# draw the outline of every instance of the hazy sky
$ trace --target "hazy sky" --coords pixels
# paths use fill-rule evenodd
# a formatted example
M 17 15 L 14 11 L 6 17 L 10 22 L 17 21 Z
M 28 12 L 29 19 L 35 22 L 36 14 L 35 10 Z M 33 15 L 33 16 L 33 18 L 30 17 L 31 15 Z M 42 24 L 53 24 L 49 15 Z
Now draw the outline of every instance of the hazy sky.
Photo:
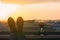
M 5 3 L 13 3 L 17 4 L 15 3 L 20 4 L 32 4 L 35 3 L 33 4 L 37 3 L 41 3 L 44 2 L 42 3 L 47 2 L 59 2 L 60 0 L 0 0 L 3 1 Z
M 1 9 L 2 10 L 0 14 L 1 15 L 6 14 L 7 16 L 4 15 L 4 18 L 3 16 L 0 16 L 0 19 L 3 17 L 3 20 L 6 16 L 6 18 L 10 16 L 12 16 L 15 20 L 18 16 L 22 16 L 25 20 L 30 19 L 40 19 L 49 20 L 47 19 L 55 20 L 60 19 L 60 1 L 56 0 L 55 1 L 51 0 L 53 1 L 49 0 L 50 1 L 46 0 L 47 1 L 43 0 L 1 0 L 0 5 L 0 9 L 1 7 L 0 11 Z M 8 11 L 9 9 L 9 13 Z

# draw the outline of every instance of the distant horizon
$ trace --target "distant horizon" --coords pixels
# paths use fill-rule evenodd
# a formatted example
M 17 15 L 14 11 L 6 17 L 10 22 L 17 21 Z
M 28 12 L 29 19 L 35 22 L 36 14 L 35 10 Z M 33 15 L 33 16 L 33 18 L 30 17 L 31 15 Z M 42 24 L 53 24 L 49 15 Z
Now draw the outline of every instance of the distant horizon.
M 29 20 L 23 20 L 26 21 L 33 21 L 31 20 L 40 21 L 60 21 L 60 20 L 41 20 L 31 19 Z M 7 22 L 7 19 L 6 21 L 4 20 L 0 20 L 0 22 Z M 14 21 L 16 21 L 15 19 Z

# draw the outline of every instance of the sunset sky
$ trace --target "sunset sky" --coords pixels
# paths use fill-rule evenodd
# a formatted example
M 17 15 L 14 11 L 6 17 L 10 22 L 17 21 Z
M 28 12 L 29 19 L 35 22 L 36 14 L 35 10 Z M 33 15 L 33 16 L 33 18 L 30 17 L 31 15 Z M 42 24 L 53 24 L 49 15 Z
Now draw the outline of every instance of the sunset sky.
M 56 20 L 60 19 L 60 1 L 58 0 L 52 1 L 54 0 L 42 0 L 44 1 L 40 0 L 0 0 L 0 20 L 7 20 L 9 16 L 10 17 L 11 16 L 12 17 L 16 20 L 18 16 L 22 16 L 24 20 L 35 19 L 50 20 L 48 19 L 52 20 Z

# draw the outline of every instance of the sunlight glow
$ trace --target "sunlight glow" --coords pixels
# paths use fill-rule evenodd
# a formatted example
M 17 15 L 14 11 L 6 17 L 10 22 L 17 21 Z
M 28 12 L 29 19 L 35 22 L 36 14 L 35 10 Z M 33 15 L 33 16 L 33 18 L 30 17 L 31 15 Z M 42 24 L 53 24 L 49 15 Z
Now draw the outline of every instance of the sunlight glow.
M 8 4 L 0 3 L 0 20 L 5 20 L 7 18 L 13 13 L 17 12 L 20 7 L 20 5 L 14 4 Z
M 0 3 L 0 20 L 4 20 L 10 16 L 14 18 L 15 19 L 19 16 L 21 16 L 25 19 L 23 20 L 35 19 L 40 20 L 38 19 L 47 20 L 51 20 L 49 19 L 54 20 L 59 20 L 60 18 L 60 2 L 48 2 L 46 3 L 31 4 L 27 4 L 23 5 L 19 4 L 11 4 L 13 3 L 8 4 L 4 3 Z
M 30 4 L 24 5 L 24 9 L 25 7 L 24 12 L 24 13 L 28 15 L 26 15 L 25 14 L 25 18 L 28 19 L 34 19 L 32 18 L 36 19 L 40 20 L 38 19 L 47 20 L 60 20 L 60 2 L 49 2 L 51 3 L 47 2 L 49 3 L 45 3 L 35 4 Z M 26 17 L 28 16 L 29 18 Z M 30 17 L 30 15 L 31 15 L 31 16 Z

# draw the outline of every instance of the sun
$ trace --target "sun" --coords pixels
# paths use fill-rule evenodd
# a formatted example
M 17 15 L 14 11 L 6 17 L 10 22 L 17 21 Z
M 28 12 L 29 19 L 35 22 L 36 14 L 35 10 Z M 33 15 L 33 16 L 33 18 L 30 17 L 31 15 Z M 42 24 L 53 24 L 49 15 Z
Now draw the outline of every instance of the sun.
M 7 19 L 9 16 L 17 11 L 19 11 L 17 10 L 21 7 L 19 5 L 15 4 L 9 4 L 1 3 L 0 1 L 0 21 L 3 20 L 7 20 Z

